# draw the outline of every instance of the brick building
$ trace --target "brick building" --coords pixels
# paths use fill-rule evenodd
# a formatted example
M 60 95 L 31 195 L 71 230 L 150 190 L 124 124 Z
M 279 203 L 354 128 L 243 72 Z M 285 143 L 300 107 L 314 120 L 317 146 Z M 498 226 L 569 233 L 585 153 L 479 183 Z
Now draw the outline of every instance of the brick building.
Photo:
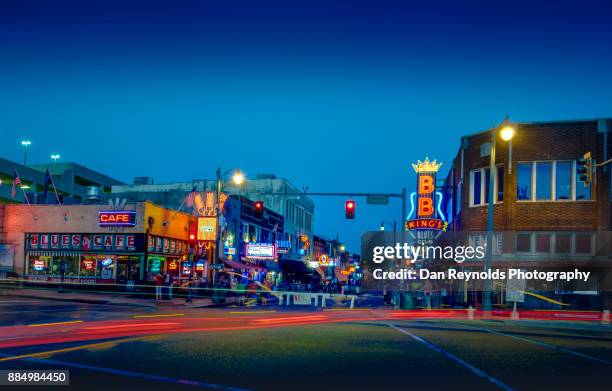
M 611 285 L 609 269 L 611 264 L 609 247 L 611 224 L 611 166 L 599 167 L 593 174 L 593 182 L 585 186 L 577 173 L 578 161 L 587 152 L 591 153 L 596 164 L 612 158 L 612 119 L 549 122 L 513 123 L 515 134 L 510 142 L 497 137 L 494 182 L 494 228 L 495 232 L 493 267 L 519 267 L 529 269 L 556 269 L 573 267 L 588 268 L 596 272 L 596 277 L 585 284 L 538 283 L 528 282 L 527 290 L 543 293 L 559 302 L 592 307 L 604 306 Z M 445 208 L 449 221 L 449 230 L 466 233 L 471 240 L 484 242 L 488 219 L 489 175 L 492 132 L 500 131 L 496 128 L 462 137 L 459 150 L 453 161 L 443 187 L 445 194 Z M 494 303 L 504 305 L 504 285 L 497 282 Z M 480 297 L 476 292 L 471 298 L 464 286 L 463 299 L 478 304 Z M 531 297 L 525 302 L 537 306 Z

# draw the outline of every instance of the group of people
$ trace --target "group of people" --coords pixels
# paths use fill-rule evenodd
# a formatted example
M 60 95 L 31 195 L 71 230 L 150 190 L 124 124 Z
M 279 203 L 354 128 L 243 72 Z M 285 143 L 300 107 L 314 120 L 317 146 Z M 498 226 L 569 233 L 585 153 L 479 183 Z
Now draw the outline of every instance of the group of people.
M 163 297 L 163 288 L 166 287 L 167 291 L 167 295 L 169 299 L 172 299 L 172 292 L 174 281 L 174 279 L 172 275 L 166 272 L 164 273 L 159 272 L 155 277 L 155 299 L 160 301 Z

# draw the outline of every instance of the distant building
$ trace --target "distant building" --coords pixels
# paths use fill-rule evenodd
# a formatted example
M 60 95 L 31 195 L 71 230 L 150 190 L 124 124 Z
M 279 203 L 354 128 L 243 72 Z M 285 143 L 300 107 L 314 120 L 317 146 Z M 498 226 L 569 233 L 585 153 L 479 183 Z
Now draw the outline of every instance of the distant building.
M 309 255 L 310 249 L 304 250 L 301 238 L 302 234 L 312 238 L 314 219 L 314 202 L 287 179 L 279 178 L 271 174 L 260 174 L 253 178 L 247 178 L 244 184 L 239 186 L 229 182 L 223 182 L 223 191 L 231 195 L 239 195 L 253 201 L 259 200 L 264 202 L 266 208 L 283 216 L 286 239 L 292 246 L 284 258 L 297 260 Z M 135 183 L 131 185 L 116 185 L 112 187 L 112 195 L 133 202 L 148 200 L 168 208 L 187 210 L 185 200 L 194 187 L 199 192 L 216 190 L 216 180 L 194 180 L 190 182 L 183 182 L 164 184 L 154 184 L 151 178 L 135 178 Z
M 105 194 L 109 194 L 113 185 L 123 185 L 120 181 L 76 163 L 52 163 L 41 165 L 30 165 L 26 166 L 0 157 L 0 203 L 25 203 L 24 192 L 28 195 L 29 203 L 56 203 L 56 197 L 50 186 L 46 201 L 42 199 L 45 181 L 45 173 L 48 168 L 63 203 L 78 203 L 86 201 L 88 191 L 93 195 L 103 198 Z M 16 198 L 12 197 L 11 191 L 15 169 L 21 180 L 23 189 L 17 189 Z M 97 189 L 92 193 L 91 187 Z

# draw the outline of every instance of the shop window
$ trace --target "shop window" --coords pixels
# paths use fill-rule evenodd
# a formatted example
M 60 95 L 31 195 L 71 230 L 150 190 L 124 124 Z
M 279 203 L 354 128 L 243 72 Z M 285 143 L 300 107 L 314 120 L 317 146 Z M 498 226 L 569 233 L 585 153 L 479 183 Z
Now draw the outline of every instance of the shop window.
M 560 161 L 556 162 L 555 169 L 555 178 L 556 182 L 555 189 L 555 196 L 556 200 L 571 200 L 572 167 L 572 161 Z
M 536 200 L 551 200 L 552 169 L 552 162 L 536 162 Z
M 79 260 L 78 256 L 54 256 L 53 259 L 51 274 L 54 275 L 58 275 L 58 276 L 62 274 L 62 265 L 64 265 L 64 276 L 67 277 L 78 276 L 79 270 Z
M 590 254 L 592 251 L 592 234 L 578 233 L 575 236 L 575 253 L 580 254 Z
M 29 256 L 28 273 L 32 275 L 44 275 L 49 274 L 52 260 L 50 256 Z
M 543 234 L 539 233 L 535 235 L 535 242 L 536 252 L 539 253 L 549 253 L 551 250 L 551 235 L 547 233 Z
M 97 260 L 95 256 L 83 256 L 81 259 L 80 276 L 89 277 L 94 277 L 96 272 Z
M 516 251 L 519 252 L 530 253 L 531 251 L 531 234 L 525 233 L 521 234 L 517 234 L 516 237 Z
M 104 280 L 109 280 L 115 278 L 115 274 L 116 268 L 115 266 L 116 262 L 114 256 L 110 256 L 102 255 L 104 256 L 99 256 L 97 264 L 97 275 L 96 273 L 97 278 Z
M 557 233 L 555 239 L 555 252 L 559 254 L 569 254 L 571 251 L 571 234 L 559 233 Z

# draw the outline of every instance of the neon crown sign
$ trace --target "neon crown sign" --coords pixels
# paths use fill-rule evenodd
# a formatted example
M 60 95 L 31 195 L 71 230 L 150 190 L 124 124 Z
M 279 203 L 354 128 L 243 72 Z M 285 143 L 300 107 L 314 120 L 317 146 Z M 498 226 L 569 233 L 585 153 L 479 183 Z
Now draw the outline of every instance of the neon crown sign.
M 411 164 L 417 175 L 417 192 L 413 192 L 410 197 L 411 205 L 411 210 L 407 217 L 405 224 L 406 230 L 431 230 L 446 231 L 447 225 L 446 219 L 441 209 L 442 198 L 443 196 L 441 192 L 436 191 L 436 175 L 443 163 L 438 163 L 435 158 L 432 162 L 427 156 L 422 163 L 419 159 L 416 164 Z

